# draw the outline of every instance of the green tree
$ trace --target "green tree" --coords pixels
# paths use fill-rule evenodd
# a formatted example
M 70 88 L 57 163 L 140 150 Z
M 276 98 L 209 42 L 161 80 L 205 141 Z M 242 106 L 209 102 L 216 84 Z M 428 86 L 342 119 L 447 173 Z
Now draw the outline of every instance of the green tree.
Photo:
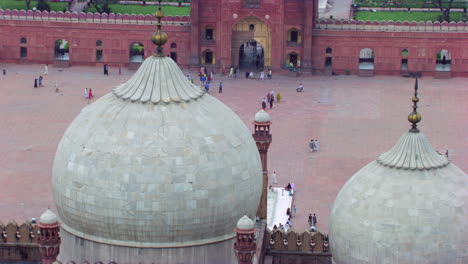
M 92 0 L 90 3 L 91 5 L 95 7 L 95 8 L 98 13 L 108 13 L 108 14 L 112 12 L 111 8 L 110 8 L 109 4 L 114 2 L 116 1 L 110 0 Z
M 44 0 L 40 0 L 38 1 L 36 6 L 37 10 L 44 11 L 45 11 L 45 10 L 50 12 L 51 10 L 50 5 Z
M 441 21 L 451 21 L 450 16 L 450 11 L 454 3 L 454 0 L 432 0 L 432 5 L 435 7 L 440 9 L 441 15 Z
M 28 11 L 29 10 L 31 9 L 30 5 L 31 5 L 32 0 L 25 0 L 26 6 Z

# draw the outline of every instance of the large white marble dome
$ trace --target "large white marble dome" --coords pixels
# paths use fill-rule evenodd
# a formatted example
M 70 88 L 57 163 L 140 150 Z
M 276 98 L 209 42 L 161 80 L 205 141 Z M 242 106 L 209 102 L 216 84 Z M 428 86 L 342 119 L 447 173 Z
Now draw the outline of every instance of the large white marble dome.
M 225 105 L 190 83 L 172 59 L 164 57 L 151 57 L 146 59 L 132 78 L 127 82 L 83 109 L 66 131 L 58 147 L 53 168 L 53 191 L 62 227 L 71 234 L 92 241 L 114 245 L 137 247 L 177 247 L 207 244 L 225 240 L 234 237 L 233 229 L 239 218 L 245 215 L 254 217 L 260 198 L 262 183 L 262 168 L 259 154 L 251 134 L 239 117 Z
M 414 132 L 409 131 L 402 136 L 391 150 L 378 156 L 376 160 L 366 166 L 353 175 L 340 191 L 333 205 L 330 218 L 329 233 L 333 263 L 338 264 L 397 264 L 468 263 L 468 176 L 445 157 L 435 151 L 424 134 L 418 131 Z

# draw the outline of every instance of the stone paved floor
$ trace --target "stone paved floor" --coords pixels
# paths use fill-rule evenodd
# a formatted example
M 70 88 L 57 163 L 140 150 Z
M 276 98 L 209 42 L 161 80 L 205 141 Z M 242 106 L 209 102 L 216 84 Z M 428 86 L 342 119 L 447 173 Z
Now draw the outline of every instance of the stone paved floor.
M 296 194 L 294 201 L 297 208 L 297 215 L 293 222 L 298 232 L 307 229 L 307 214 L 316 213 L 318 217 L 318 228 L 327 232 L 330 209 L 337 193 L 345 182 L 360 168 L 374 159 L 376 155 L 389 149 L 409 127 L 407 116 L 411 109 L 411 100 L 413 93 L 413 80 L 399 77 L 380 76 L 371 78 L 360 78 L 356 76 L 311 77 L 295 78 L 280 76 L 274 73 L 273 80 L 260 81 L 241 78 L 234 80 L 223 78 L 224 90 L 223 94 L 214 93 L 221 77 L 216 77 L 211 94 L 230 106 L 244 121 L 249 128 L 253 129 L 252 120 L 254 115 L 260 108 L 260 100 L 272 89 L 282 94 L 284 100 L 267 111 L 271 114 L 273 139 L 269 153 L 269 171 L 276 170 L 279 183 L 273 187 L 283 187 L 289 182 L 296 183 Z M 43 88 L 33 89 L 33 78 L 43 72 L 43 65 L 26 65 L 0 64 L 0 69 L 6 68 L 7 76 L 0 75 L 0 220 L 4 222 L 14 219 L 19 222 L 38 216 L 49 206 L 55 210 L 51 192 L 51 169 L 57 145 L 67 126 L 87 103 L 83 96 L 85 86 L 92 88 L 96 99 L 110 91 L 113 86 L 129 79 L 132 73 L 124 70 L 120 77 L 115 68 L 110 68 L 110 76 L 104 76 L 100 67 L 73 67 L 62 71 L 49 67 L 49 75 L 45 77 Z M 423 118 L 420 127 L 437 150 L 444 151 L 448 149 L 453 162 L 468 173 L 468 106 L 468 79 L 437 80 L 429 77 L 420 80 L 420 112 Z M 321 150 L 317 153 L 311 153 L 307 146 L 311 138 L 319 139 Z M 306 90 L 302 93 L 296 93 L 295 88 L 299 82 L 303 82 Z M 60 93 L 55 93 L 53 88 L 55 81 L 59 85 Z
M 289 195 L 289 192 L 282 188 L 273 188 L 268 190 L 268 199 L 267 204 L 268 202 L 267 213 L 267 228 L 273 229 L 274 225 L 278 226 L 287 224 L 288 216 L 286 213 L 289 207 L 291 211 L 291 215 L 293 213 L 292 208 L 293 196 Z

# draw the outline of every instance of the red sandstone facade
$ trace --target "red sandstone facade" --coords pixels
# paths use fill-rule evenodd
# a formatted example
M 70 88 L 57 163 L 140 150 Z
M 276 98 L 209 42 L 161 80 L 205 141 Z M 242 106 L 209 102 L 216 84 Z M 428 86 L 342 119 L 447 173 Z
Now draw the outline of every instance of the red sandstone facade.
M 213 69 L 229 69 L 232 65 L 239 66 L 242 62 L 242 46 L 251 40 L 262 46 L 261 63 L 256 69 L 284 69 L 291 60 L 299 72 L 351 74 L 370 76 L 374 74 L 405 74 L 420 73 L 426 76 L 446 77 L 457 76 L 468 76 L 468 23 L 408 23 L 317 20 L 317 0 L 191 0 L 191 17 L 166 17 L 164 30 L 170 38 L 164 50 L 167 55 L 173 57 L 181 67 L 196 67 L 203 65 Z M 130 46 L 134 43 L 141 43 L 144 47 L 143 57 L 151 56 L 154 49 L 149 37 L 155 29 L 155 20 L 154 16 L 110 14 L 88 14 L 0 10 L 0 61 L 12 63 L 46 63 L 58 66 L 79 65 L 105 65 L 126 67 L 136 63 L 130 60 Z M 69 59 L 65 62 L 56 60 L 55 40 L 64 39 L 69 43 Z

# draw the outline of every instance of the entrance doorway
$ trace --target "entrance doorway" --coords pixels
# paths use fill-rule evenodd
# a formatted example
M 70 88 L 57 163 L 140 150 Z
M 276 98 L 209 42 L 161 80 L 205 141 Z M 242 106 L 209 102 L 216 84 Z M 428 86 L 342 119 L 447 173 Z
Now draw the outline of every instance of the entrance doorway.
M 241 45 L 239 49 L 239 67 L 241 70 L 258 71 L 264 69 L 264 50 L 262 45 L 258 42 L 254 40 L 249 40 Z
M 332 68 L 332 57 L 326 57 L 325 60 L 325 67 L 328 68 Z
M 249 15 L 235 23 L 232 27 L 231 52 L 231 65 L 238 68 L 248 71 L 268 70 L 271 65 L 271 37 L 269 25 L 264 21 L 253 15 Z
M 450 72 L 451 70 L 451 53 L 447 50 L 443 49 L 437 53 L 436 62 L 436 71 L 445 71 Z
M 144 61 L 144 46 L 142 43 L 138 42 L 134 42 L 130 44 L 129 51 L 129 59 L 130 63 L 140 63 Z
M 69 61 L 70 58 L 69 53 L 69 42 L 63 39 L 59 39 L 54 42 L 54 54 L 55 60 L 62 60 Z

